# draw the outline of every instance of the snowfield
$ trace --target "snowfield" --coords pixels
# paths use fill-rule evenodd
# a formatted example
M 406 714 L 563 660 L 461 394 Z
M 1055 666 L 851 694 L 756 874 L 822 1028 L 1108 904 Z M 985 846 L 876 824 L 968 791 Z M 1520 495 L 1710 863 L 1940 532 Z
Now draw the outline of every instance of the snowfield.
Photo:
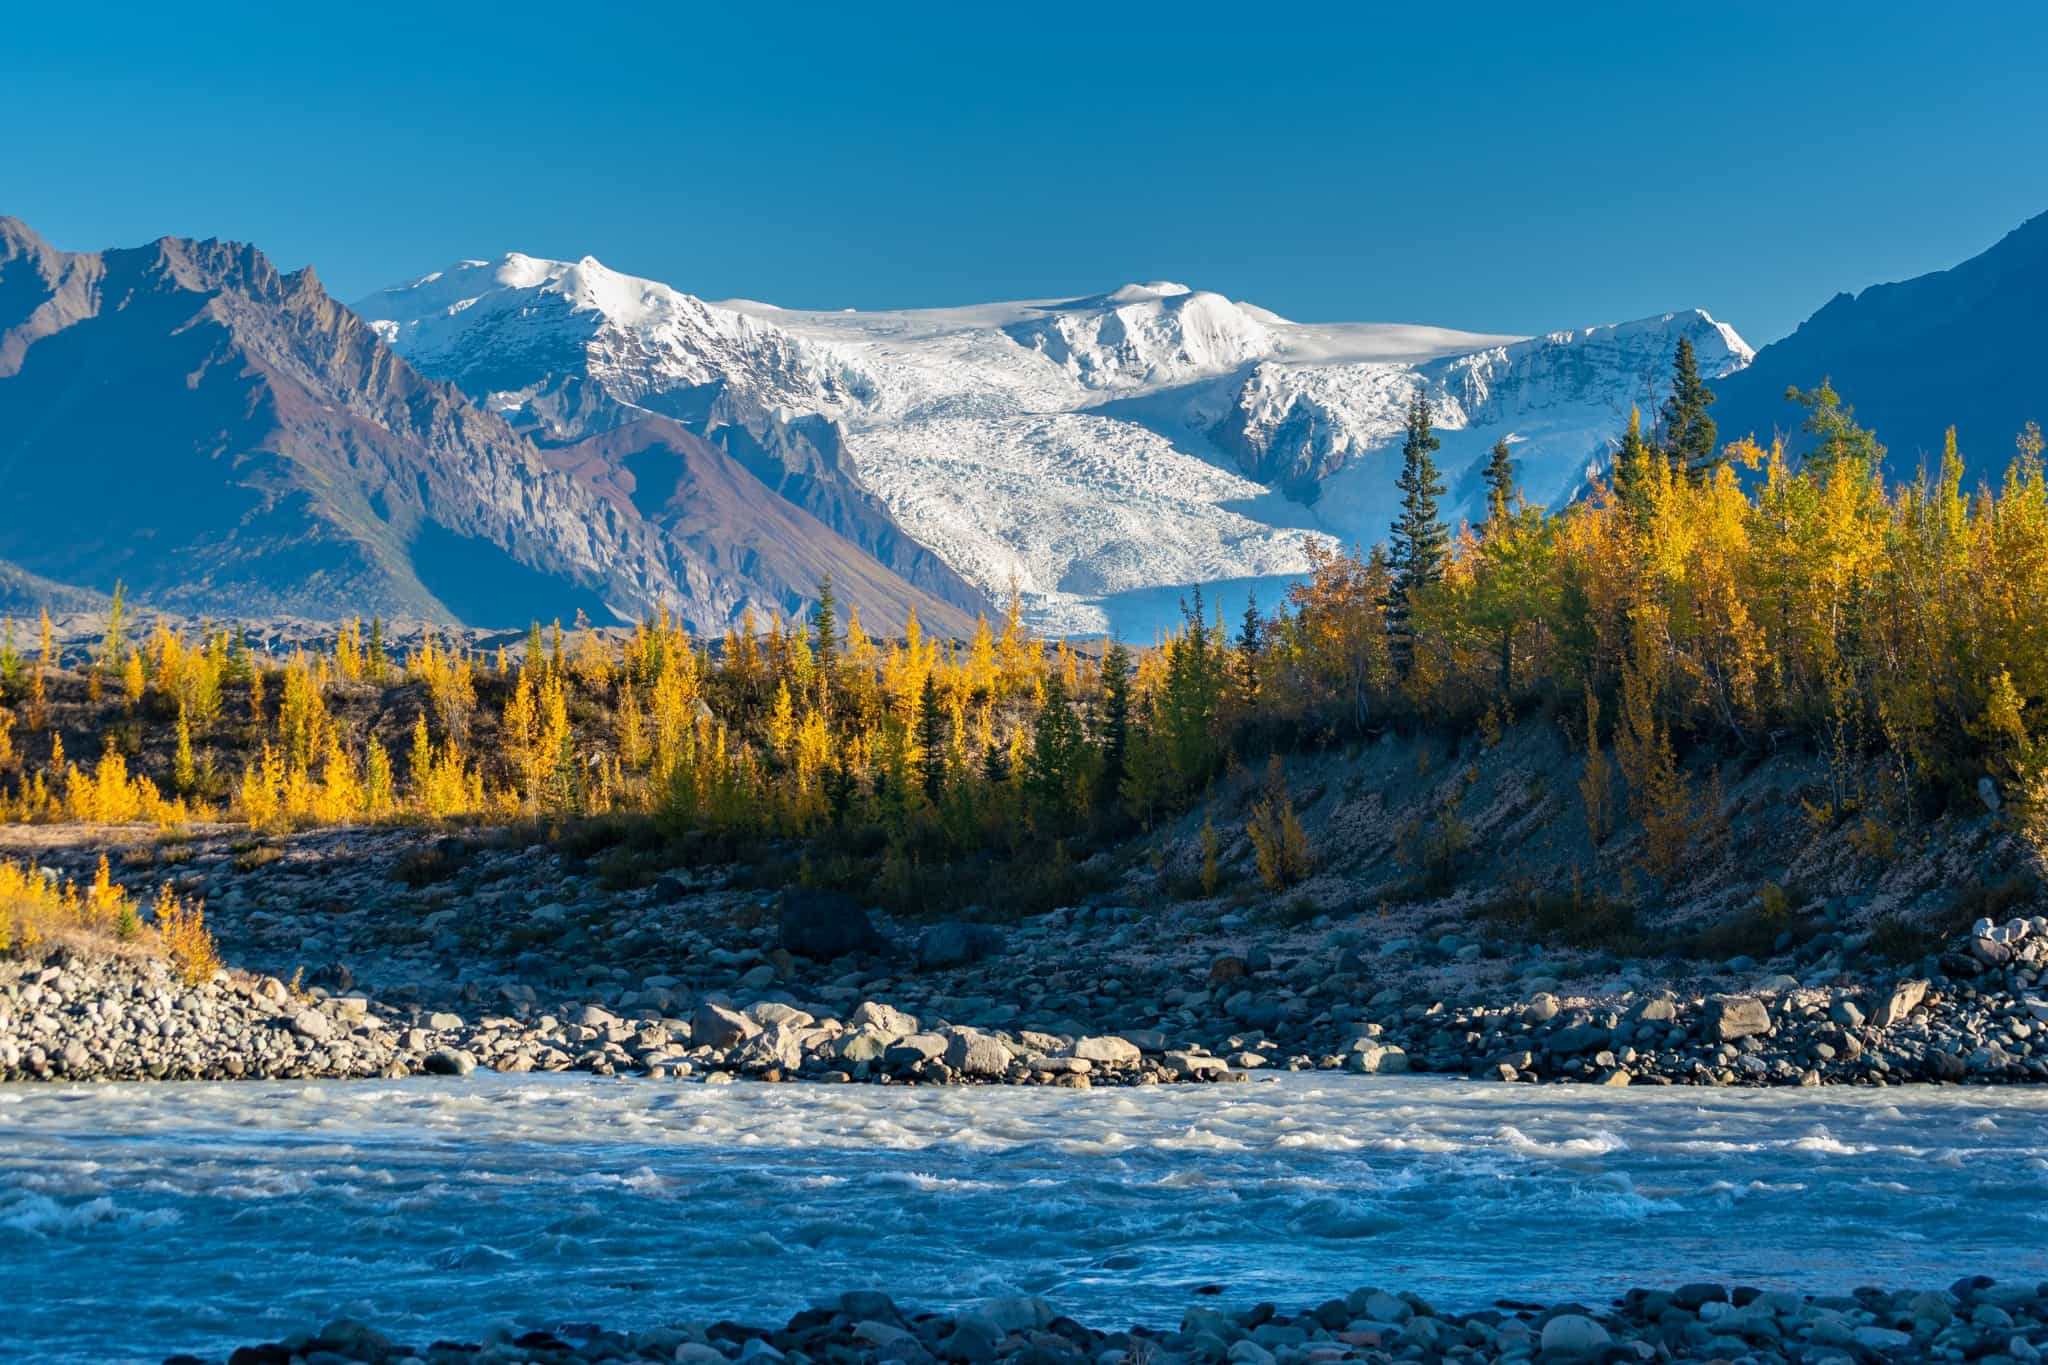
M 1304 569 L 1311 536 L 1364 544 L 1381 538 L 1392 515 L 1404 409 L 1418 387 L 1431 395 L 1441 429 L 1450 518 L 1475 512 L 1483 501 L 1477 470 L 1495 439 L 1508 439 L 1530 497 L 1556 505 L 1574 495 L 1606 458 L 1633 404 L 1653 421 L 1679 335 L 1690 336 L 1710 380 L 1746 366 L 1752 351 L 1733 330 L 1697 310 L 1522 339 L 1403 324 L 1293 322 L 1264 309 L 1169 281 L 1137 284 L 1082 298 L 882 312 L 792 310 L 745 299 L 710 304 L 668 286 L 617 274 L 588 258 L 572 264 L 515 255 L 461 265 L 379 293 L 357 307 L 401 353 L 501 410 L 568 435 L 650 410 L 690 421 L 724 391 L 782 411 L 821 414 L 837 426 L 857 477 L 908 533 L 998 600 L 1014 585 L 1043 630 L 1147 637 L 1173 617 L 1186 584 L 1264 584 L 1268 600 Z

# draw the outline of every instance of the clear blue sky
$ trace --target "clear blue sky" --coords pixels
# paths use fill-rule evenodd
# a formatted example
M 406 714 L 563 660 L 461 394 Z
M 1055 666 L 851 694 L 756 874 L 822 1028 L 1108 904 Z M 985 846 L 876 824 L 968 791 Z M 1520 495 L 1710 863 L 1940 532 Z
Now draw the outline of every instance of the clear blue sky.
M 287 267 L 310 262 L 344 300 L 459 258 L 508 251 L 599 259 L 708 297 L 748 296 L 803 307 L 922 305 L 1093 292 L 1132 279 L 1177 278 L 1306 319 L 1407 320 L 1518 333 L 1703 305 L 1760 343 L 1788 330 L 1834 292 L 1954 264 L 2048 205 L 2048 5 L 1815 4 L 1330 6 L 1274 4 L 1017 6 L 736 4 L 254 5 L 224 0 L 197 6 L 17 6 L 0 27 L 0 78 L 9 124 L 0 145 L 0 204 L 62 247 L 87 250 L 171 233 L 252 240 Z

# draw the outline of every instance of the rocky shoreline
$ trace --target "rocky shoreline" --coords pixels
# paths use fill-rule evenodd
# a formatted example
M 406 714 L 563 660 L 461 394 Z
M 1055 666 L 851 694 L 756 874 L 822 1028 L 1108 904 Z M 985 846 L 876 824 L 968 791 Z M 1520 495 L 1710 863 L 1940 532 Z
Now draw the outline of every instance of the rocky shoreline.
M 84 878 L 111 842 L 119 875 L 202 899 L 231 971 L 189 988 L 147 958 L 60 950 L 45 962 L 0 962 L 0 1076 L 9 1079 L 286 1078 L 555 1071 L 682 1078 L 1086 1086 L 1236 1079 L 1270 1070 L 1416 1071 L 1500 1081 L 1617 1084 L 1785 1085 L 2048 1081 L 2048 917 L 1988 918 L 1905 966 L 1889 963 L 1844 903 L 1829 902 L 1767 957 L 1700 963 L 1510 943 L 1465 924 L 1385 925 L 1373 916 L 1276 918 L 1275 908 L 1146 910 L 1103 898 L 1007 924 L 897 921 L 832 892 L 749 889 L 742 868 L 629 876 L 633 865 L 594 864 L 551 846 L 484 832 L 464 839 L 406 831 L 329 831 L 256 844 L 234 830 L 124 848 L 103 832 L 14 829 L 54 875 Z
M 1261 1070 L 1423 1071 L 1497 1081 L 1733 1085 L 1887 1084 L 1910 1081 L 2017 1083 L 2048 1081 L 2048 999 L 2037 991 L 2048 952 L 2048 922 L 1975 925 L 1967 955 L 1945 958 L 1952 974 L 1895 978 L 1864 989 L 1797 986 L 1685 998 L 1663 989 L 1592 999 L 1544 992 L 1503 1007 L 1412 1006 L 1381 1021 L 1335 1014 L 1300 1032 L 1255 1030 L 1204 1037 L 1189 1029 L 1136 1028 L 1090 1035 L 956 1022 L 865 999 L 838 1015 L 828 1002 L 798 1000 L 769 970 L 749 969 L 729 991 L 689 992 L 674 978 L 651 978 L 601 1001 L 539 1003 L 530 991 L 508 986 L 495 1008 L 470 1013 L 380 1002 L 359 991 L 306 990 L 269 976 L 223 971 L 210 983 L 187 987 L 153 959 L 61 952 L 46 963 L 0 967 L 0 1080 L 102 1080 L 380 1077 L 466 1074 L 480 1066 L 507 1073 L 577 1071 L 658 1078 L 893 1083 L 1000 1083 L 1087 1086 L 1242 1080 Z M 1251 988 L 1255 964 L 1226 955 L 1210 967 L 1216 991 Z
M 815 1362 L 974 1365 L 1317 1365 L 1321 1362 L 1646 1362 L 1678 1359 L 1840 1365 L 1970 1360 L 1992 1365 L 2036 1365 L 2048 1343 L 2048 1284 L 2007 1283 L 1976 1275 L 1937 1291 L 1862 1289 L 1841 1296 L 1812 1296 L 1703 1283 L 1662 1290 L 1636 1289 L 1609 1305 L 1503 1303 L 1475 1313 L 1439 1312 L 1420 1296 L 1365 1287 L 1289 1315 L 1268 1302 L 1242 1311 L 1190 1307 L 1176 1329 L 1105 1330 L 1077 1323 L 1040 1298 L 998 1298 L 958 1313 L 912 1313 L 879 1292 L 857 1291 L 797 1315 L 781 1328 L 694 1321 L 649 1331 L 617 1332 L 586 1326 L 543 1331 L 503 1326 L 472 1342 L 402 1343 L 356 1321 L 337 1321 L 316 1332 L 235 1349 L 225 1365 L 593 1365 L 606 1361 L 658 1361 L 692 1365 L 811 1365 Z M 165 1365 L 216 1365 L 203 1356 L 175 1355 Z

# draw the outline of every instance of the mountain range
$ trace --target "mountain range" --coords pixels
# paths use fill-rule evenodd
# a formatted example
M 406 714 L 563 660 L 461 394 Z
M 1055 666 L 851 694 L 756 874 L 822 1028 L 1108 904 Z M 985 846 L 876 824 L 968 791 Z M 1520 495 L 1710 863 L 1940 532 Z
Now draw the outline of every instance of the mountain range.
M 248 245 L 164 238 L 143 247 L 87 254 L 56 251 L 16 219 L 0 219 L 0 477 L 8 507 L 0 522 L 0 562 L 53 583 L 110 589 L 117 579 L 151 606 L 200 614 L 367 615 L 505 626 L 539 615 L 624 620 L 666 605 L 699 630 L 720 629 L 743 613 L 800 610 L 828 574 L 880 629 L 898 628 L 912 608 L 939 629 L 966 629 L 980 598 L 942 569 L 930 573 L 946 596 L 913 585 L 718 448 L 674 422 L 653 419 L 565 444 L 539 442 L 449 384 L 422 375 L 305 270 L 284 274 Z
M 1950 269 L 1834 297 L 1789 336 L 1761 350 L 1752 365 L 1720 386 L 1714 414 L 1723 432 L 1785 433 L 1794 449 L 1801 448 L 1801 409 L 1785 400 L 1788 385 L 1806 389 L 1826 378 L 1888 447 L 1890 474 L 1906 479 L 1939 460 L 1947 427 L 1955 426 L 1970 478 L 1997 481 L 2014 453 L 2014 439 L 2029 421 L 2048 426 L 2048 212 L 2022 224 L 1985 252 Z
M 1068 633 L 1143 632 L 1173 615 L 1187 584 L 1286 582 L 1306 569 L 1309 539 L 1374 540 L 1393 514 L 1393 466 L 1406 400 L 1419 384 L 1431 393 L 1442 424 L 1454 512 L 1479 507 L 1478 465 L 1496 437 L 1510 438 L 1530 490 L 1560 502 L 1579 487 L 1634 404 L 1656 401 L 1680 334 L 1691 336 L 1710 377 L 1738 370 L 1752 354 L 1735 332 L 1698 310 L 1526 339 L 1390 324 L 1298 324 L 1258 307 L 1170 282 L 1134 284 L 1097 296 L 896 312 L 798 311 L 745 300 L 711 303 L 587 259 L 563 263 L 516 254 L 464 263 L 363 299 L 355 307 L 398 353 L 517 426 L 565 443 L 661 415 L 690 427 L 783 488 L 793 483 L 844 508 L 864 489 L 878 511 L 989 597 L 1016 591 L 1039 626 Z M 762 432 L 801 432 L 800 452 L 767 439 Z
M 1653 414 L 1682 335 L 1718 392 L 1722 437 L 1797 425 L 1783 389 L 1829 376 L 1909 464 L 1953 421 L 1986 471 L 2041 402 L 2048 217 L 1957 269 L 1836 299 L 1787 339 L 1754 353 L 1733 329 L 1697 309 L 1525 338 L 1380 323 L 1301 323 L 1213 292 L 1153 281 L 1090 296 L 899 312 L 802 311 L 746 300 L 713 302 L 602 266 L 518 255 L 462 262 L 341 307 L 309 269 L 282 273 L 252 246 L 172 238 L 102 254 L 57 251 L 16 220 L 0 218 L 0 472 L 13 516 L 0 519 L 0 599 L 109 588 L 117 577 L 151 605 L 200 613 L 354 614 L 503 626 L 546 615 L 620 621 L 666 605 L 697 631 L 807 610 L 825 576 L 873 629 L 896 631 L 913 608 L 933 630 L 954 634 L 1012 589 L 1045 630 L 1142 634 L 1172 616 L 1187 585 L 1275 590 L 1306 568 L 1309 539 L 1378 540 L 1392 516 L 1403 410 L 1419 389 L 1437 410 L 1451 516 L 1477 511 L 1486 450 L 1506 439 L 1530 497 L 1556 506 L 1602 467 L 1632 406 Z

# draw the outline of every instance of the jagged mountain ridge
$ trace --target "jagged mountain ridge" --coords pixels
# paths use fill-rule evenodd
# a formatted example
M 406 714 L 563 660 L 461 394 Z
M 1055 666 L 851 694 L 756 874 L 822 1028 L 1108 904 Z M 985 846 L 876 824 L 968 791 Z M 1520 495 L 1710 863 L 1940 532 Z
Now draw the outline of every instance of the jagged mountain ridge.
M 810 421 L 813 444 L 885 506 L 892 520 L 981 591 L 998 596 L 1014 583 L 1040 625 L 1057 630 L 1146 632 L 1187 583 L 1290 578 L 1306 568 L 1308 539 L 1377 540 L 1393 510 L 1391 452 L 1408 398 L 1419 385 L 1432 395 L 1443 423 L 1454 514 L 1479 507 L 1477 466 L 1496 437 L 1511 440 L 1532 495 L 1561 502 L 1603 461 L 1632 404 L 1650 408 L 1662 397 L 1678 335 L 1691 335 L 1711 378 L 1739 370 L 1751 353 L 1735 332 L 1698 310 L 1527 339 L 1394 324 L 1300 323 L 1215 293 L 1159 280 L 1080 298 L 890 312 L 797 311 L 743 299 L 714 304 L 597 266 L 509 255 L 382 291 L 358 305 L 393 343 L 427 369 L 516 417 L 537 393 L 598 386 L 617 399 L 709 430 L 688 406 L 703 391 L 775 408 L 778 420 Z
M 875 401 L 875 379 L 843 357 L 737 311 L 715 307 L 656 282 L 620 275 L 591 258 L 568 264 L 512 253 L 494 261 L 470 261 L 380 292 L 355 306 L 385 340 L 424 371 L 450 382 L 546 446 L 573 443 L 656 414 L 718 446 L 772 489 L 912 583 L 964 611 L 981 608 L 987 599 L 903 530 L 848 466 L 835 414 Z
M 425 378 L 326 293 L 311 269 L 281 273 L 253 246 L 165 237 L 144 247 L 85 254 L 55 250 L 16 219 L 0 219 L 0 471 L 12 515 L 0 521 L 0 556 L 37 581 L 105 590 L 120 578 L 143 600 L 168 609 L 224 614 L 383 615 L 493 625 L 516 624 L 535 614 L 620 619 L 666 604 L 700 629 L 721 628 L 742 610 L 799 607 L 828 563 L 882 625 L 913 605 L 956 626 L 966 617 L 875 567 L 865 554 L 799 512 L 796 532 L 780 499 L 728 456 L 682 431 L 659 432 L 642 480 L 716 489 L 682 517 L 651 518 L 587 468 L 603 452 L 541 449 L 450 385 Z M 692 527 L 765 544 L 708 565 L 690 539 Z
M 1826 378 L 1888 447 L 1891 476 L 1906 479 L 1938 461 L 1947 427 L 1954 425 L 1971 479 L 1998 480 L 2014 452 L 2014 439 L 2027 422 L 2048 422 L 2048 212 L 2021 224 L 1986 251 L 1950 269 L 1834 297 L 1789 336 L 1760 349 L 1752 366 L 1722 385 L 1714 413 L 1724 435 L 1755 434 L 1761 441 L 1783 432 L 1795 451 L 1804 449 L 1803 410 L 1784 398 L 1789 385 L 1808 389 Z

